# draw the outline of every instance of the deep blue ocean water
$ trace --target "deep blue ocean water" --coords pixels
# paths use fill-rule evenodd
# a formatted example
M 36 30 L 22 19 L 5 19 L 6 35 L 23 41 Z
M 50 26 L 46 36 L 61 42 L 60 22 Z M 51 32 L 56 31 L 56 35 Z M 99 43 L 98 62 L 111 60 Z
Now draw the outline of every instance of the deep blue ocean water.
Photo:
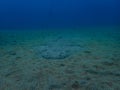
M 120 5 L 119 7 L 120 1 L 118 0 L 103 0 L 99 1 L 93 0 L 56 0 L 16 0 L 1 0 L 0 3 L 0 29 L 21 29 L 26 28 L 30 29 L 48 28 L 74 28 L 78 27 L 99 26 L 119 26 L 120 24 Z
M 0 90 L 120 90 L 120 0 L 0 0 Z

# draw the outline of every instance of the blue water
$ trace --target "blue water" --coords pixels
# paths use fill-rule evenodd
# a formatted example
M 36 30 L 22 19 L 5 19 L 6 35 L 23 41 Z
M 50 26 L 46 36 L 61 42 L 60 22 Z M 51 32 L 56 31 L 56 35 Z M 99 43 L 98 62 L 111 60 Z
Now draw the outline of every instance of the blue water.
M 86 26 L 84 27 L 91 26 L 119 26 L 120 24 L 120 5 L 119 7 L 120 1 L 116 0 L 104 0 L 100 1 L 92 0 L 56 0 L 58 1 L 54 0 L 19 0 L 1 0 L 0 3 L 0 28 L 3 29 L 20 29 L 27 28 L 31 29 L 31 28 L 35 29 L 36 28 L 66 28 L 64 27 L 69 28 L 81 27 Z
M 120 90 L 120 16 L 120 5 L 119 7 L 120 1 L 116 0 L 62 0 L 1 0 L 0 3 L 0 90 Z

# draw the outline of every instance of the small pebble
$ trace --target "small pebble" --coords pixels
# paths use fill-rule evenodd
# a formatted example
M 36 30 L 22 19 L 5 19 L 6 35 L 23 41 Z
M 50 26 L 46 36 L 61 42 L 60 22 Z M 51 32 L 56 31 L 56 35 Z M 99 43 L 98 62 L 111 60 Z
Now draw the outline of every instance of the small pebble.
M 81 86 L 85 86 L 88 82 L 88 80 L 81 80 L 80 83 Z
M 72 84 L 72 88 L 77 89 L 80 87 L 78 81 L 76 81 Z
M 84 53 L 86 53 L 90 54 L 92 52 L 90 51 L 84 51 Z
M 60 89 L 63 87 L 60 85 L 50 85 L 49 90 L 53 90 Z
M 86 77 L 86 80 L 91 80 L 91 78 L 90 77 Z
M 105 61 L 101 63 L 108 66 L 114 65 L 114 62 L 112 61 Z
M 69 74 L 73 74 L 75 72 L 72 70 L 65 70 L 65 73 Z
M 15 54 L 17 53 L 14 52 L 10 53 L 10 55 L 17 55 Z
M 16 57 L 16 60 L 20 59 L 22 57 L 17 56 L 19 57 Z
M 60 66 L 65 66 L 65 64 L 60 64 Z

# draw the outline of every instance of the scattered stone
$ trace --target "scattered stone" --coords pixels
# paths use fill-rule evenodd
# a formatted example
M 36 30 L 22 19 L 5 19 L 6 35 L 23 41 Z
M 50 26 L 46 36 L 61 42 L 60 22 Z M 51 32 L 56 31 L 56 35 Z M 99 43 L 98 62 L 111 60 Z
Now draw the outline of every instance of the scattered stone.
M 120 77 L 120 73 L 118 72 L 106 72 L 102 74 L 107 75 L 111 75 L 115 76 Z
M 57 85 L 51 85 L 49 86 L 49 90 L 60 90 L 62 87 L 62 85 L 59 85 L 55 84 Z
M 62 83 L 63 86 L 67 85 L 67 83 Z
M 16 43 L 18 41 L 12 41 Z
M 100 70 L 104 70 L 104 67 L 103 67 L 99 65 L 93 65 L 94 68 L 98 70 L 99 69 Z
M 5 90 L 6 85 L 7 87 L 7 82 L 2 78 L 0 76 L 0 90 Z
M 20 59 L 22 58 L 18 56 L 17 58 L 16 56 L 16 60 Z
M 83 68 L 90 68 L 86 65 L 82 65 Z
M 62 67 L 66 65 L 64 64 L 60 64 L 61 67 L 62 65 Z
M 118 72 L 114 72 L 106 71 L 102 71 L 90 70 L 84 70 L 87 72 L 92 74 L 101 75 L 110 75 L 120 77 L 120 73 Z
M 114 62 L 113 61 L 105 61 L 101 63 L 104 65 L 110 66 L 114 65 Z
M 80 86 L 78 81 L 75 81 L 72 85 L 71 87 L 75 89 L 78 89 Z
M 16 52 L 12 51 L 7 52 L 11 55 L 16 55 Z
M 19 70 L 11 70 L 13 71 L 9 71 L 5 76 L 6 77 L 10 77 L 8 76 L 15 75 L 17 73 L 18 73 Z
M 86 80 L 81 80 L 80 83 L 81 87 L 82 86 L 86 85 L 88 81 Z
M 91 80 L 91 78 L 90 77 L 86 77 L 86 80 Z
M 74 72 L 75 71 L 71 69 L 67 69 L 66 71 L 65 69 L 65 73 L 69 74 L 73 74 Z
M 91 84 L 93 85 L 88 85 L 85 90 L 101 90 L 103 89 L 98 89 L 97 85 Z
M 93 70 L 84 70 L 87 72 L 93 74 L 98 74 L 100 72 Z
M 92 52 L 90 51 L 84 51 L 84 53 L 90 54 Z

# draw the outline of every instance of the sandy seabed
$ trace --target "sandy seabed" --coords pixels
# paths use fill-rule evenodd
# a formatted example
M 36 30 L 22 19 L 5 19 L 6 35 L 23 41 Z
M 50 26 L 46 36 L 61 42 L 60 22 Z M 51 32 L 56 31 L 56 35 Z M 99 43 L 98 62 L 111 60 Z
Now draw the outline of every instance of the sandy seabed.
M 118 31 L 107 30 L 107 31 L 103 30 L 103 31 L 96 30 L 96 32 L 90 30 L 86 31 L 82 30 L 83 31 L 77 30 L 76 31 L 70 30 L 58 31 L 52 30 L 54 31 L 11 31 L 13 32 L 7 31 L 1 31 L 0 34 L 0 90 L 120 90 L 120 32 Z

